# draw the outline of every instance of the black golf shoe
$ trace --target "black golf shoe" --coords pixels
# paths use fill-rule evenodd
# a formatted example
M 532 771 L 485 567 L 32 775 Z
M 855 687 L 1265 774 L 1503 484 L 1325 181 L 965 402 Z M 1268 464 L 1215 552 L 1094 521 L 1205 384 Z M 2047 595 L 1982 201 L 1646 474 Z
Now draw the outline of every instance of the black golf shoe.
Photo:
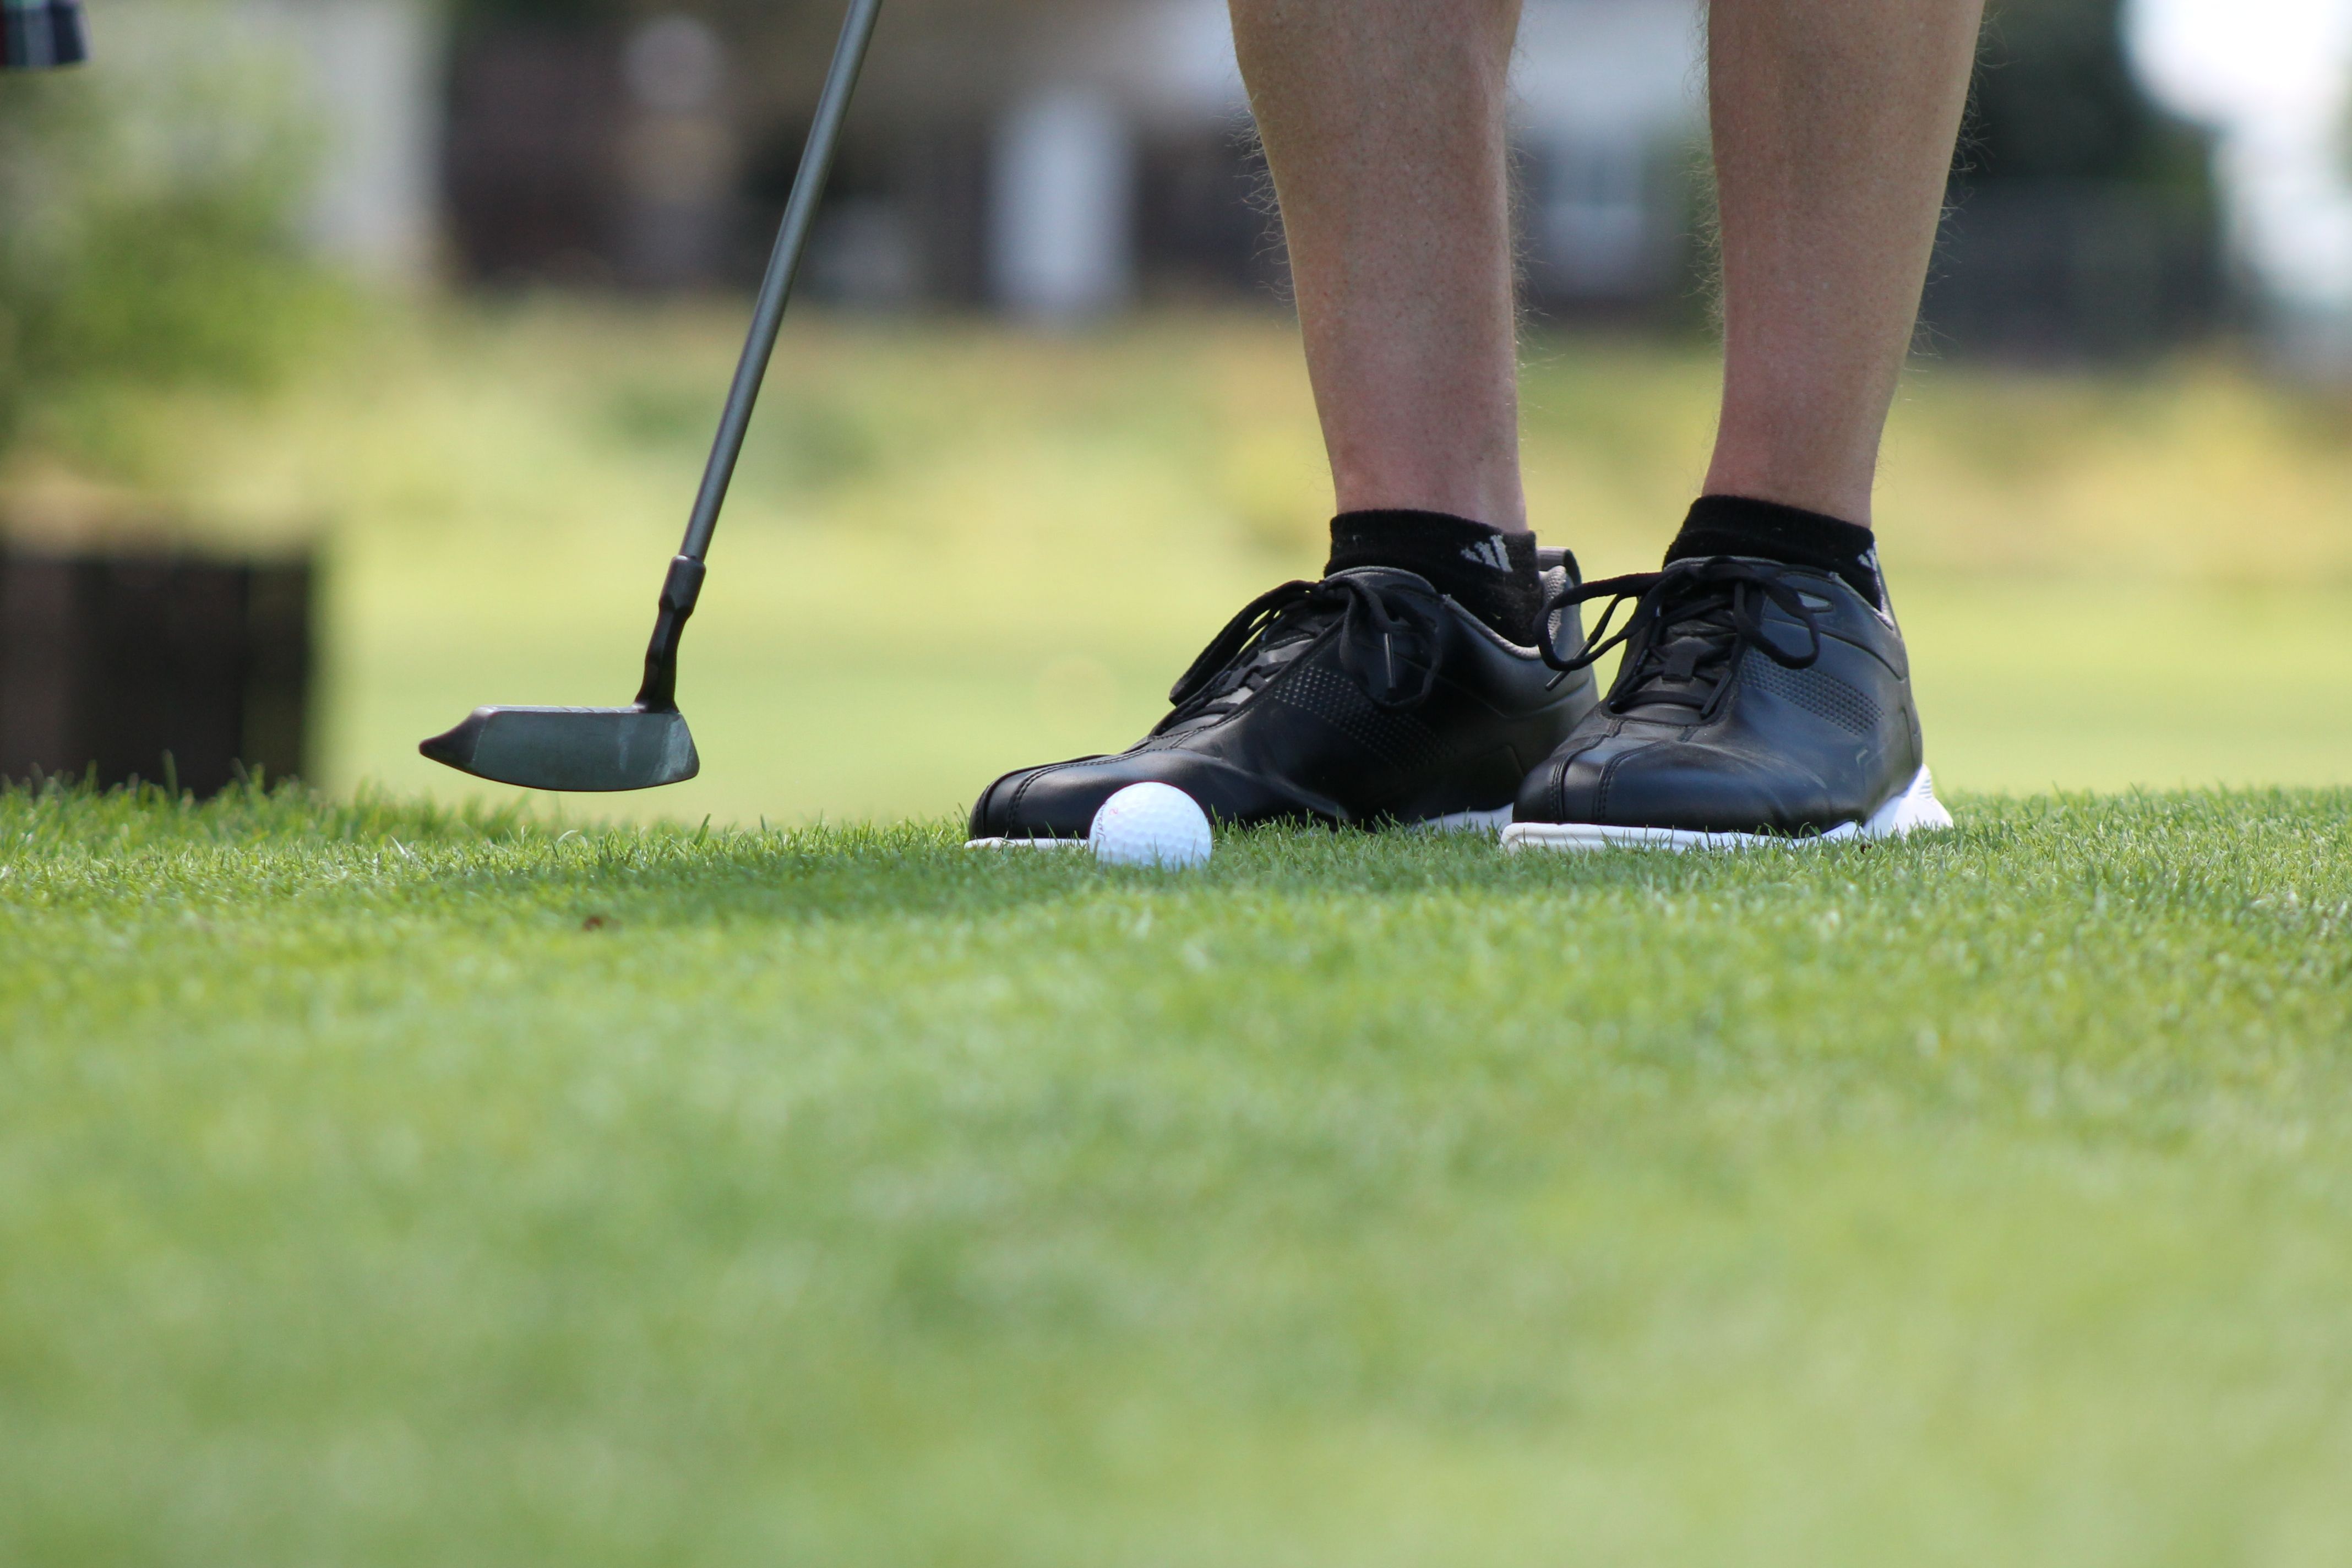
M 1274 588 L 1238 613 L 1173 687 L 1170 714 L 1130 750 L 1020 770 L 992 783 L 972 808 L 970 840 L 976 845 L 1082 845 L 1101 804 L 1118 790 L 1139 782 L 1163 782 L 1187 792 L 1214 821 L 1234 826 L 1284 821 L 1500 828 L 1526 771 L 1556 747 L 1596 701 L 1589 673 L 1557 674 L 1582 647 L 1575 608 L 1557 606 L 1540 618 L 1554 645 L 1547 651 L 1503 637 L 1412 572 L 1364 566 Z M 1547 589 L 1557 600 L 1575 584 L 1572 557 L 1548 550 L 1538 556 Z
M 1591 647 L 1559 662 L 1580 669 L 1612 645 L 1625 647 L 1620 672 L 1607 697 L 1523 784 L 1505 847 L 1708 847 L 1883 837 L 1952 825 L 1926 769 L 1904 645 L 1895 623 L 1835 574 L 1745 557 L 1714 556 L 1677 561 L 1662 571 L 1580 585 L 1554 597 L 1562 608 L 1612 595 Z M 1631 598 L 1636 606 L 1622 633 L 1601 638 L 1618 606 Z

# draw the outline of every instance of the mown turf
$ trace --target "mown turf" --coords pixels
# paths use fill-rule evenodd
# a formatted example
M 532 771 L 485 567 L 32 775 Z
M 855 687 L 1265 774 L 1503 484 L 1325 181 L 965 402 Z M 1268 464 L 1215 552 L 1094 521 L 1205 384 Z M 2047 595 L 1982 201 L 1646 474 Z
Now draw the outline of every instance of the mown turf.
M 0 798 L 0 1560 L 12 1563 L 272 1564 L 2335 1564 L 2352 1534 L 2351 791 L 1961 802 L 1961 830 L 1927 842 L 1727 858 L 1505 858 L 1482 841 L 1280 833 L 1229 837 L 1199 876 L 1106 871 L 1077 857 L 966 853 L 950 824 L 762 833 L 586 828 L 392 802 L 239 797 L 201 808 L 131 796 Z

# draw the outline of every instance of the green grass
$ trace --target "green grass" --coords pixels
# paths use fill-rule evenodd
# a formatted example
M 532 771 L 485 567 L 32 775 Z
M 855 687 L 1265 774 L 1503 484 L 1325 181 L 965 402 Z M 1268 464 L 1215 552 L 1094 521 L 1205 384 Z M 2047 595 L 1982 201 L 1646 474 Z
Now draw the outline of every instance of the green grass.
M 1237 835 L 1192 878 L 961 850 L 951 812 L 1004 767 L 1129 740 L 1200 643 L 1247 596 L 1313 566 L 1328 495 L 1294 334 L 1271 316 L 1154 317 L 1081 337 L 796 315 L 781 348 L 689 638 L 682 691 L 708 771 L 609 824 L 462 782 L 412 750 L 477 701 L 624 699 L 740 329 L 740 307 L 541 300 L 390 311 L 270 396 L 122 389 L 46 402 L 0 469 L 0 505 L 18 532 L 87 542 L 144 508 L 225 546 L 314 538 L 328 563 L 319 796 L 0 795 L 0 1564 L 864 1565 L 2335 1565 L 2352 1533 L 2352 402 L 2262 383 L 2222 358 L 2066 377 L 1922 365 L 1895 412 L 1878 518 L 1957 833 L 1906 845 L 1717 858 L 1507 858 L 1475 840 Z M 1599 574 L 1650 564 L 1704 466 L 1715 373 L 1698 349 L 1569 336 L 1529 344 L 1525 437 L 1536 521 Z
M 1960 830 L 1908 845 L 1726 857 L 1506 858 L 1477 840 L 1269 833 L 1230 837 L 1196 877 L 1106 871 L 1079 858 L 966 853 L 950 822 L 765 832 L 593 826 L 383 800 L 0 797 L 0 1562 L 47 1564 L 2335 1564 L 2352 1532 L 2352 1251 L 2343 1244 L 2352 1194 L 2352 794 L 2289 791 L 1959 801 Z

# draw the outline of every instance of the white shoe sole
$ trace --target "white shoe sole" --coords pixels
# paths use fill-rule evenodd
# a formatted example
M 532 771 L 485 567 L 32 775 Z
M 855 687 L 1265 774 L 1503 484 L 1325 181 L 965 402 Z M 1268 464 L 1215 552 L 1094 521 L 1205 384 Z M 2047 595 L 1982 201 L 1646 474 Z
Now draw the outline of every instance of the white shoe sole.
M 1507 827 L 1511 821 L 1512 808 L 1507 805 L 1490 810 L 1475 810 L 1449 814 L 1401 826 L 1403 831 L 1424 833 L 1478 832 L 1492 836 Z
M 1507 852 L 1524 849 L 1585 850 L 1621 847 L 1731 850 L 1767 847 L 1801 848 L 1826 843 L 1892 839 L 1916 832 L 1948 829 L 1954 820 L 1934 794 L 1929 770 L 1923 764 L 1908 785 L 1860 822 L 1846 822 L 1817 836 L 1796 837 L 1743 832 L 1719 832 L 1593 824 L 1514 824 L 1502 830 L 1501 844 Z
M 1401 826 L 1402 831 L 1429 833 L 1474 832 L 1495 836 L 1509 825 L 1511 815 L 1510 806 L 1449 814 Z M 1086 849 L 1091 842 L 1087 838 L 999 837 L 967 839 L 966 848 L 997 848 Z

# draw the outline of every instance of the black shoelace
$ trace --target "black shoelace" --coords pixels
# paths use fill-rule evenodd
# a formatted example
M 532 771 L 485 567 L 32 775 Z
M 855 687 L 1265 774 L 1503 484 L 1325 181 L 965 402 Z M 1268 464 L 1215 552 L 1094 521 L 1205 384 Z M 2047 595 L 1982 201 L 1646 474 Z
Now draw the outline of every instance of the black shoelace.
M 1424 701 L 1434 687 L 1442 610 L 1433 593 L 1396 583 L 1372 584 L 1350 574 L 1312 582 L 1292 581 L 1263 594 L 1235 615 L 1194 660 L 1169 694 L 1175 710 L 1153 731 L 1156 735 L 1192 721 L 1225 714 L 1269 679 L 1338 619 L 1341 664 L 1375 706 L 1385 710 L 1412 708 Z
M 1669 705 L 1691 708 L 1702 718 L 1712 713 L 1743 648 L 1751 646 L 1785 668 L 1804 668 L 1816 662 L 1822 636 L 1813 610 L 1776 563 L 1747 558 L 1717 556 L 1676 561 L 1656 573 L 1628 574 L 1574 586 L 1550 599 L 1543 616 L 1600 597 L 1610 600 L 1581 654 L 1564 659 L 1545 645 L 1542 657 L 1564 675 L 1589 666 L 1621 643 L 1632 650 L 1605 702 L 1611 710 L 1621 714 L 1641 706 Z M 1810 643 L 1801 652 L 1784 650 L 1768 631 L 1763 618 L 1766 605 L 1776 605 L 1802 625 Z M 1620 608 L 1630 600 L 1636 605 L 1622 629 L 1603 637 Z

